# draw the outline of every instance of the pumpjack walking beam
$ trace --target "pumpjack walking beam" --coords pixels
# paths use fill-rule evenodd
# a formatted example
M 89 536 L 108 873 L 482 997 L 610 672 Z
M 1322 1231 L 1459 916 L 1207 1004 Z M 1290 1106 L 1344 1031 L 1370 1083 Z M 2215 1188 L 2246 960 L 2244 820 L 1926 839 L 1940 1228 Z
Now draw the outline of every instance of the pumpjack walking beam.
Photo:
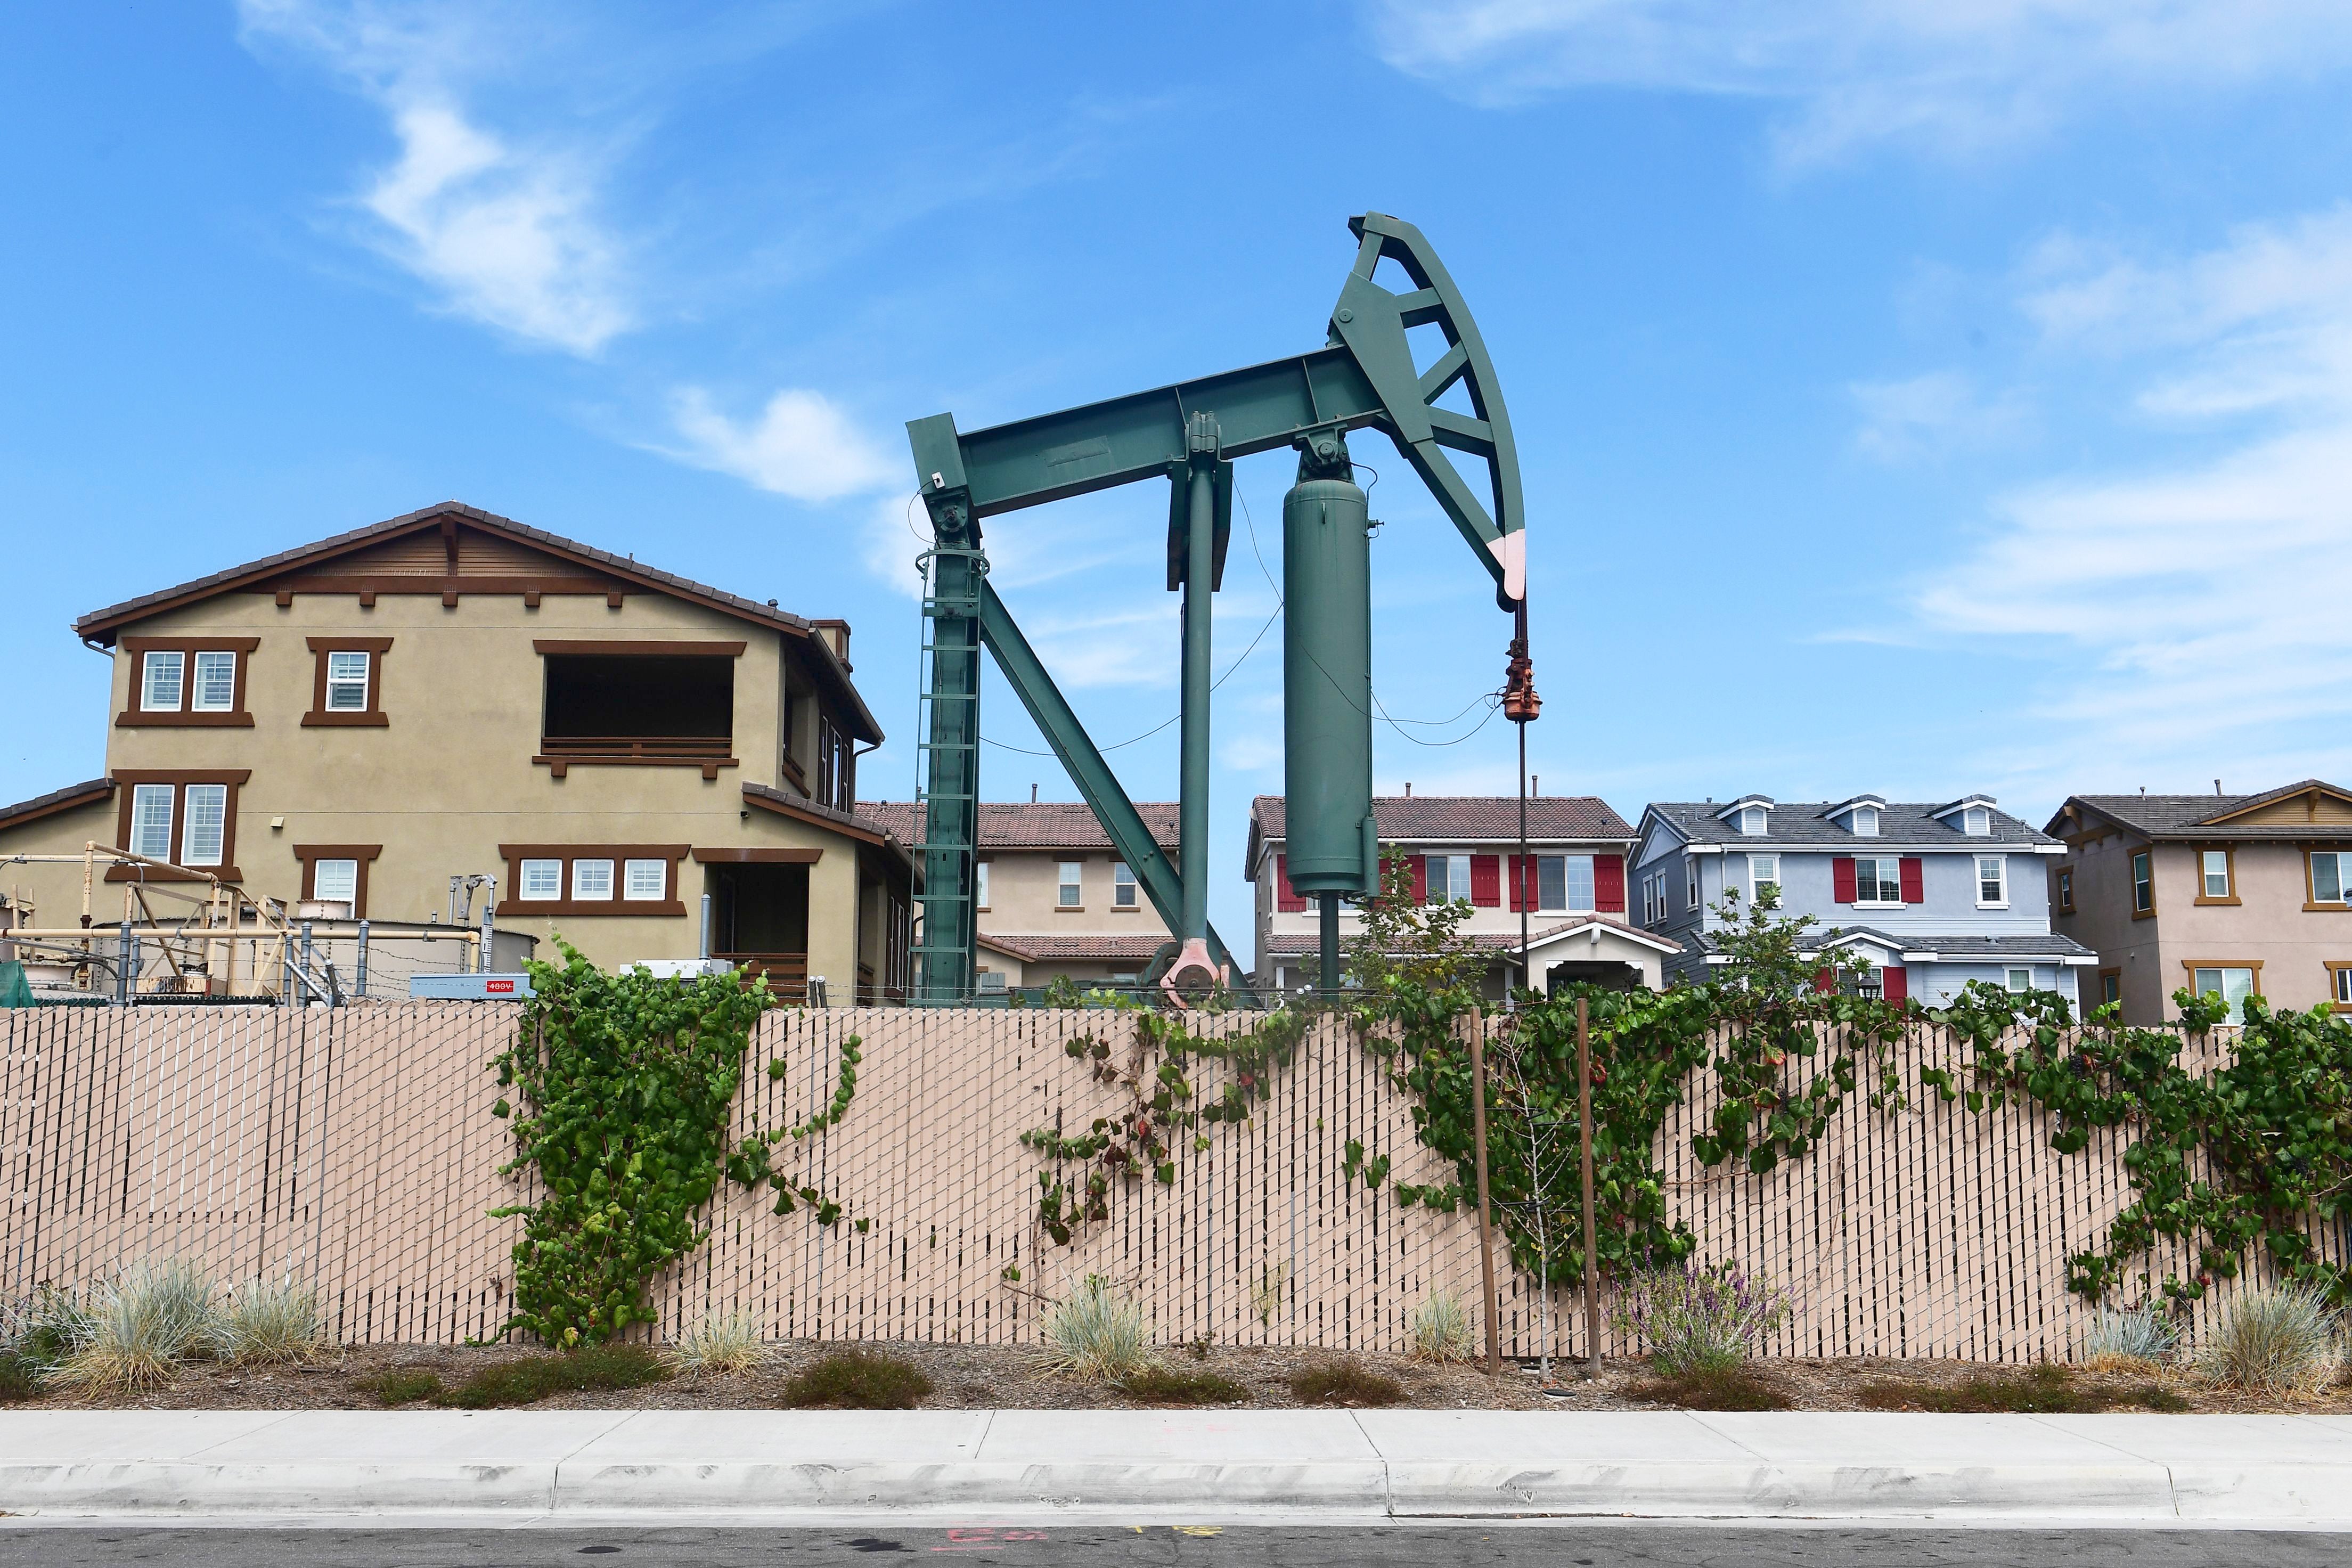
M 966 434 L 944 413 L 908 423 L 910 447 L 935 537 L 926 603 L 929 683 L 925 692 L 922 1000 L 949 1001 L 969 994 L 973 970 L 972 864 L 978 805 L 978 645 L 984 639 L 1116 844 L 1185 945 L 1177 964 L 1220 967 L 1231 963 L 1206 923 L 1209 596 L 1218 584 L 1230 524 L 1231 463 L 1237 458 L 1292 446 L 1303 451 L 1302 469 L 1349 484 L 1343 436 L 1351 429 L 1378 428 L 1394 443 L 1486 566 L 1507 610 L 1524 601 L 1523 505 L 1514 441 L 1494 370 L 1467 305 L 1414 226 L 1375 212 L 1349 220 L 1360 251 L 1329 319 L 1326 347 L 1308 353 Z M 1185 592 L 1182 869 L 1171 870 L 987 583 L 980 519 L 1154 477 L 1171 481 L 1169 587 Z M 1376 844 L 1358 868 L 1328 872 L 1312 892 L 1331 900 L 1376 891 Z M 1369 820 L 1369 692 L 1340 695 L 1364 725 L 1363 780 L 1338 793 L 1360 796 Z M 1414 366 L 1408 329 L 1436 325 L 1448 346 L 1426 369 Z M 1399 264 L 1415 287 L 1395 293 L 1373 280 L 1383 258 Z M 1455 469 L 1450 452 L 1485 463 L 1485 496 Z M 1438 405 L 1460 384 L 1472 413 Z M 1293 745 L 1287 785 L 1295 800 L 1303 762 Z M 1286 703 L 1313 698 L 1286 681 Z M 1158 887 L 1145 869 L 1157 867 L 1175 887 Z

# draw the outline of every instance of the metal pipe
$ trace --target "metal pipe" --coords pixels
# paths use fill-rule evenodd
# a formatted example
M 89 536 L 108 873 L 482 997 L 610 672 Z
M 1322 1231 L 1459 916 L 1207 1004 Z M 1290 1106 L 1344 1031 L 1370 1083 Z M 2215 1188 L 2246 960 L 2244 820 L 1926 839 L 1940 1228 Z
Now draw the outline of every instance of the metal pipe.
M 493 875 L 485 875 L 482 879 L 484 903 L 480 926 L 480 939 L 478 955 L 479 972 L 489 973 L 493 963 L 495 926 L 494 916 L 496 903 L 497 878 Z
M 1597 1247 L 1591 1083 L 1587 997 L 1580 995 L 1577 1002 L 1580 1141 L 1580 1144 L 1585 1310 L 1587 1353 L 1582 1377 L 1596 1377 L 1601 1370 L 1600 1309 L 1601 1275 Z
M 115 1005 L 127 1005 L 131 993 L 131 976 L 134 948 L 134 939 L 131 933 L 131 922 L 127 919 L 121 922 L 117 964 Z
M 698 957 L 707 962 L 711 956 L 713 905 L 712 895 L 707 892 L 700 897 L 700 927 Z
M 1340 989 L 1342 978 L 1339 937 L 1339 894 L 1327 892 L 1319 896 L 1321 987 L 1327 994 L 1335 994 Z
M 1474 1131 L 1479 1227 L 1479 1247 L 1486 1351 L 1486 1370 L 1490 1376 L 1500 1374 L 1498 1305 L 1495 1278 L 1488 1165 L 1486 1080 L 1483 1047 L 1483 1022 L 1479 1009 L 1472 1007 L 1466 1016 L 1473 1089 Z
M 301 923 L 300 931 L 301 949 L 299 963 L 304 987 L 315 996 L 317 990 L 316 983 L 312 978 L 314 963 L 313 926 L 312 921 L 306 920 Z
M 370 936 L 370 922 L 363 918 L 358 923 L 354 978 L 354 994 L 362 998 L 366 996 L 369 984 L 368 968 Z
M 1176 934 L 1184 941 L 1205 938 L 1207 923 L 1209 790 L 1211 731 L 1212 638 L 1214 519 L 1214 426 L 1208 424 L 1209 461 L 1194 457 L 1189 478 L 1186 563 L 1182 602 L 1183 655 L 1181 700 L 1181 872 L 1182 881 L 1181 930 Z M 1205 416 L 1195 416 L 1194 443 L 1197 455 Z

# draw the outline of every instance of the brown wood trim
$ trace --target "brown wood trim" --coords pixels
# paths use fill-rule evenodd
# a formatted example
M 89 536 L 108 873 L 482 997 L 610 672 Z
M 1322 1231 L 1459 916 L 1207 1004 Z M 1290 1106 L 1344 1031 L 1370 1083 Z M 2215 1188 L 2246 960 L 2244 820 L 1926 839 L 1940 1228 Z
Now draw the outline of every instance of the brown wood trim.
M 502 844 L 497 847 L 506 865 L 503 894 L 494 912 L 499 916 L 552 915 L 609 917 L 683 917 L 688 910 L 679 894 L 681 864 L 692 852 L 690 846 L 684 844 Z M 547 858 L 562 861 L 563 896 L 554 900 L 521 900 L 518 897 L 520 860 Z M 602 858 L 614 861 L 614 897 L 606 900 L 573 900 L 569 894 L 573 861 L 583 858 Z M 668 862 L 667 881 L 670 897 L 663 900 L 630 900 L 622 896 L 625 882 L 625 860 L 656 858 Z
M 2198 906 L 2233 906 L 2242 904 L 2234 861 L 2234 846 L 2227 844 L 2195 844 L 2191 846 L 2194 896 L 2191 903 Z M 2204 854 L 2217 849 L 2225 855 L 2225 874 L 2231 892 L 2227 897 L 2214 898 L 2205 894 Z
M 2063 865 L 2051 868 L 2051 883 L 2050 900 L 2053 912 L 2063 915 L 2071 915 L 2077 912 L 2074 893 L 2074 875 L 2076 868 L 2071 865 Z
M 456 576 L 420 574 L 302 575 L 278 578 L 252 587 L 249 592 L 272 594 L 288 605 L 295 595 L 440 595 L 451 594 L 500 596 L 526 595 L 604 596 L 644 591 L 630 585 L 616 585 L 613 578 L 583 574 L 548 574 L 527 576 Z
M 2192 991 L 2195 984 L 2194 972 L 2200 968 L 2247 968 L 2252 972 L 2252 994 L 2263 995 L 2262 972 L 2265 962 L 2261 959 L 2220 959 L 2209 957 L 2181 960 L 2181 964 L 2188 976 L 2187 984 Z
M 95 804 L 107 798 L 113 793 L 113 783 L 110 777 L 75 794 L 45 803 L 36 809 L 25 810 L 0 819 L 0 830 L 8 830 L 62 813 Z
M 699 864 L 815 864 L 824 852 L 820 848 L 784 847 L 716 847 L 693 848 L 692 858 Z
M 348 637 L 311 636 L 305 640 L 314 658 L 314 680 L 311 708 L 300 721 L 304 727 L 388 727 L 388 718 L 382 709 L 382 674 L 383 660 L 394 639 L 390 637 Z M 326 706 L 330 652 L 364 652 L 371 656 L 367 709 L 361 710 L 329 710 Z
M 838 834 L 854 840 L 882 846 L 887 842 L 887 834 L 861 823 L 845 823 L 799 803 L 751 794 L 748 785 L 742 798 L 745 805 L 761 808 Z
M 105 879 L 108 882 L 203 880 L 207 874 L 223 881 L 242 881 L 242 872 L 236 868 L 236 840 L 239 816 L 239 789 L 250 779 L 250 770 L 174 771 L 154 770 L 118 770 L 110 774 L 118 785 L 118 825 L 115 846 L 127 849 L 131 841 L 131 815 L 136 785 L 156 784 L 174 785 L 171 853 L 163 858 L 174 859 L 180 851 L 180 841 L 185 821 L 185 785 L 193 784 L 226 785 L 221 866 L 190 869 L 188 876 L 157 871 L 153 867 L 117 865 L 108 868 Z
M 120 637 L 117 645 L 131 658 L 130 673 L 124 709 L 114 721 L 117 727 L 252 727 L 255 720 L 247 710 L 247 692 L 250 658 L 259 643 L 258 637 Z M 194 711 L 186 705 L 192 699 L 194 655 L 197 652 L 225 652 L 236 654 L 232 709 L 226 711 Z M 177 651 L 184 655 L 181 709 L 173 710 L 145 710 L 139 706 L 143 684 L 143 656 L 150 651 Z
M 2352 1013 L 2352 1004 L 2336 1000 L 2337 976 L 2338 971 L 2352 970 L 2352 961 L 2323 961 L 2323 965 L 2328 975 L 2327 1000 L 2331 1010 L 2338 1014 Z
M 588 640 L 540 638 L 533 641 L 533 652 L 544 656 L 709 657 L 741 657 L 748 645 L 745 641 L 666 641 L 614 639 Z
M 300 899 L 306 900 L 315 899 L 315 862 L 326 859 L 352 859 L 357 862 L 352 915 L 355 920 L 366 918 L 371 862 L 382 853 L 382 845 L 299 845 L 293 846 L 293 853 L 301 865 Z
M 2305 897 L 2302 908 L 2306 912 L 2352 912 L 2352 895 L 2346 901 L 2327 902 L 2316 900 L 2315 880 L 2312 866 L 2312 857 L 2318 852 L 2345 853 L 2333 850 L 2320 850 L 2306 845 L 2303 851 L 2305 878 Z M 2339 884 L 2342 879 L 2343 866 L 2339 860 Z M 2352 854 L 2347 854 L 2345 858 L 2352 858 Z
M 2137 921 L 2157 919 L 2159 904 L 2157 889 L 2155 846 L 2150 844 L 2138 850 L 2126 847 L 2125 874 L 2125 898 L 2130 908 L 2131 918 Z M 2142 852 L 2149 857 L 2149 907 L 2143 910 L 2136 907 L 2136 882 L 2132 862 Z
M 549 766 L 551 778 L 563 779 L 570 766 L 677 766 L 699 768 L 705 782 L 715 782 L 719 769 L 740 767 L 740 762 L 737 758 L 644 757 L 580 755 L 552 756 L 539 754 L 530 759 L 534 764 Z
M 2099 1001 L 2090 1005 L 2094 1006 L 2105 1005 L 2105 980 L 2111 975 L 2116 980 L 2116 1000 L 2119 1005 L 2122 998 L 2122 970 L 2120 966 L 2102 968 L 2095 972 L 2099 984 L 2100 996 Z

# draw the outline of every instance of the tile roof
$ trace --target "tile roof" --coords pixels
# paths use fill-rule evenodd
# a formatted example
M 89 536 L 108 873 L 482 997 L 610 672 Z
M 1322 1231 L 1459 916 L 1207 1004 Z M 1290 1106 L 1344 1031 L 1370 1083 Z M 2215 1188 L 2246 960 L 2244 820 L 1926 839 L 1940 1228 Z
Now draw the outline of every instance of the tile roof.
M 1956 820 L 1937 819 L 1936 813 L 1948 808 L 1945 803 L 1885 803 L 1879 812 L 1879 832 L 1875 839 L 1858 837 L 1825 816 L 1848 803 L 1778 803 L 1769 813 L 1766 834 L 1758 838 L 1743 836 L 1735 824 L 1718 817 L 1733 802 L 1652 802 L 1645 815 L 1655 813 L 1691 841 L 1769 847 L 1776 845 L 1811 847 L 1959 847 L 1983 843 L 2044 844 L 2055 842 L 2049 836 L 1995 807 L 1989 810 L 1990 835 L 1966 836 Z
M 1394 843 L 1431 843 L 1514 842 L 1518 837 L 1518 798 L 1515 795 L 1375 795 L 1372 808 L 1383 841 Z M 1528 801 L 1528 837 L 1532 841 L 1630 842 L 1635 836 L 1633 827 L 1599 797 L 1574 795 L 1534 796 Z M 1263 843 L 1286 837 L 1286 808 L 1283 795 L 1261 795 L 1254 798 L 1244 875 L 1253 880 Z
M 0 807 L 0 827 L 17 825 L 110 796 L 115 785 L 110 777 L 100 777 L 60 789 L 21 802 Z
M 2341 823 L 2216 823 L 2215 819 L 2316 791 L 2352 797 L 2352 790 L 2320 780 L 2309 779 L 2252 795 L 2075 795 L 2067 803 L 2089 808 L 2131 832 L 2151 838 L 2308 838 L 2314 837 L 2352 837 L 2352 826 Z M 2051 819 L 2051 832 L 2061 831 L 2063 807 Z
M 1114 847 L 1087 804 L 1076 802 L 983 802 L 979 805 L 979 842 L 981 847 L 1107 849 Z M 860 802 L 859 815 L 883 826 L 904 844 L 919 843 L 920 828 L 914 804 L 907 802 Z M 1159 846 L 1173 854 L 1180 847 L 1180 808 L 1176 803 L 1136 803 L 1136 809 Z
M 848 837 L 891 851 L 911 869 L 914 864 L 908 847 L 882 826 L 856 811 L 844 811 L 763 784 L 747 781 L 740 785 L 744 801 L 784 816 L 796 817 L 842 833 Z
M 79 637 L 111 642 L 113 633 L 124 624 L 168 606 L 225 593 L 306 563 L 347 552 L 446 516 L 594 564 L 608 573 L 683 598 L 698 601 L 734 616 L 791 632 L 819 650 L 819 667 L 830 669 L 856 717 L 869 731 L 859 738 L 878 743 L 883 733 L 847 676 L 846 668 L 804 617 L 463 503 L 451 500 L 98 609 L 78 618 L 73 626 Z
M 1904 952 L 1933 952 L 1937 963 L 2039 959 L 2047 961 L 2085 963 L 2095 958 L 2095 952 L 2070 937 L 2053 934 L 1894 934 L 1868 926 L 1838 927 L 1838 943 L 1858 938 Z M 1685 936 L 1684 951 L 1711 954 L 1721 951 L 1713 932 L 1702 937 Z
M 1268 952 L 1283 954 L 1319 952 L 1319 934 L 1315 931 L 1269 931 L 1265 944 Z M 1465 938 L 1474 950 L 1505 954 L 1516 954 L 1519 946 L 1517 932 L 1469 932 Z M 1580 917 L 1530 931 L 1529 946 L 1538 945 L 1557 934 L 1593 923 L 1591 917 Z M 1599 922 L 1624 931 L 1628 935 L 1647 937 L 1651 934 L 1604 918 Z
M 1030 963 L 1061 960 L 1132 960 L 1145 963 L 1172 940 L 1163 934 L 1045 934 L 982 932 L 975 939 L 980 945 L 993 948 Z

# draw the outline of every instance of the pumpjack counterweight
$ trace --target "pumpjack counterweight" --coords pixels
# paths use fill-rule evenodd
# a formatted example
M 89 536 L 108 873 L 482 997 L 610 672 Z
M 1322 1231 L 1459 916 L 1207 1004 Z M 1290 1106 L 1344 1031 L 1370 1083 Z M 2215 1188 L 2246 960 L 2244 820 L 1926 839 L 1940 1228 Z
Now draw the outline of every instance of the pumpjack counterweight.
M 1220 984 L 1233 976 L 1232 957 L 1207 918 L 1212 594 L 1219 587 L 1230 530 L 1233 461 L 1288 447 L 1300 451 L 1299 481 L 1284 500 L 1286 857 L 1292 886 L 1320 900 L 1326 986 L 1337 984 L 1338 903 L 1378 891 L 1380 844 L 1371 811 L 1369 550 L 1366 493 L 1354 485 L 1345 436 L 1371 428 L 1389 437 L 1489 570 L 1503 606 L 1525 616 L 1523 508 L 1515 446 L 1499 386 L 1473 318 L 1434 252 L 1412 225 L 1373 212 L 1349 221 L 1359 254 L 1330 315 L 1326 346 L 1309 353 L 963 435 L 948 414 L 909 422 L 909 443 L 936 544 L 927 552 L 920 801 L 923 931 L 917 943 L 917 1000 L 939 1005 L 970 997 L 976 974 L 973 871 L 979 796 L 979 650 L 987 647 L 1175 938 L 1147 972 L 1179 1003 L 1174 978 L 1204 971 Z M 1171 482 L 1168 587 L 1183 595 L 1180 865 L 1171 864 L 989 583 L 981 519 L 1153 477 Z M 1448 346 L 1430 365 L 1415 367 L 1408 329 L 1436 325 Z M 1398 263 L 1414 287 L 1400 294 L 1373 280 L 1382 260 Z M 1483 462 L 1485 485 L 1466 481 L 1449 453 Z M 1442 404 L 1459 386 L 1469 414 Z

